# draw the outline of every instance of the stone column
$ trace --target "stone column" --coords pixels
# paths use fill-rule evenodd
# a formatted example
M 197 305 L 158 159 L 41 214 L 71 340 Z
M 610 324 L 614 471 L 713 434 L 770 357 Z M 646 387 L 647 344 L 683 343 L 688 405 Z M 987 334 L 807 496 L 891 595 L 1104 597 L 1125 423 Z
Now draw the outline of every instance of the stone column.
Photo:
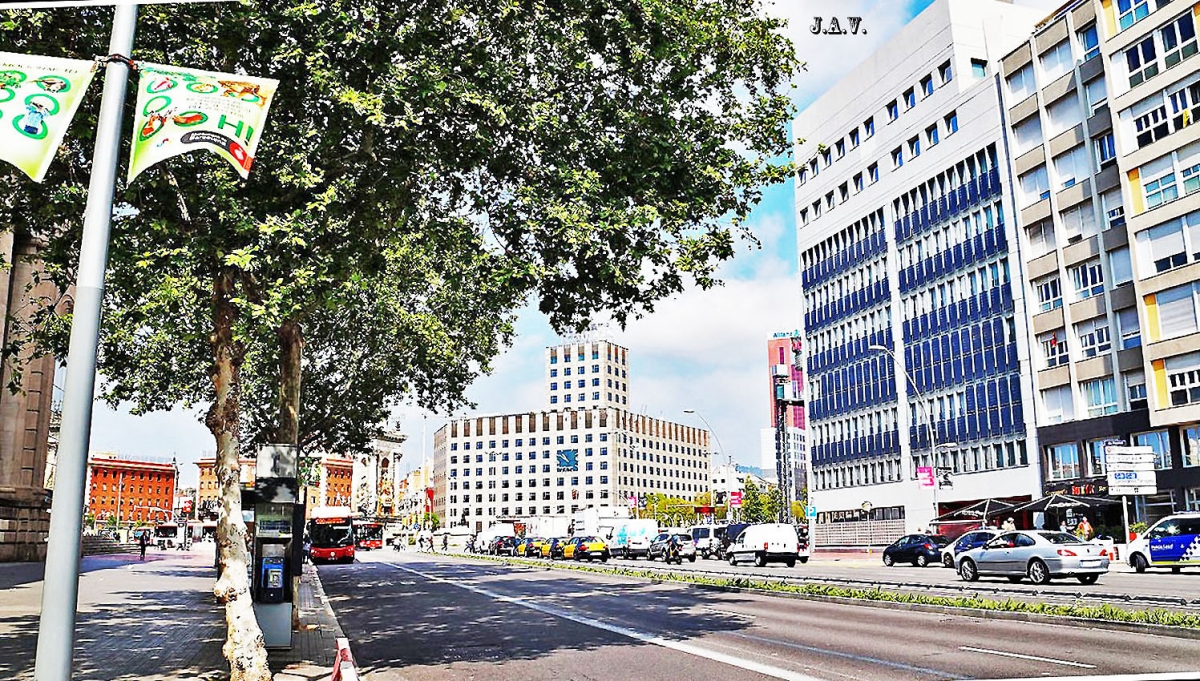
M 0 368 L 0 562 L 45 559 L 46 539 L 49 529 L 48 496 L 44 486 L 48 435 L 51 423 L 55 359 L 49 355 L 35 358 L 27 351 L 22 356 L 22 391 L 14 395 L 7 388 L 14 367 L 7 361 Z M 0 272 L 0 310 L 3 315 L 2 340 L 6 345 L 16 339 L 22 325 L 30 319 L 39 300 L 52 300 L 58 292 L 48 283 L 35 283 L 39 265 L 37 254 L 41 243 L 31 235 L 11 232 L 0 235 L 0 255 L 12 268 Z

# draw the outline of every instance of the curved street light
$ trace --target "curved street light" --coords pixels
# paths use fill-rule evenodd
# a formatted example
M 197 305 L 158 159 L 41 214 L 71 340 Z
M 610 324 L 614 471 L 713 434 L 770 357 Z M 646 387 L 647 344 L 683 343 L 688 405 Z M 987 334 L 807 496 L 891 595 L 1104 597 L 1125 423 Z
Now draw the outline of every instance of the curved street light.
M 733 475 L 732 455 L 725 450 L 715 430 L 703 415 L 695 409 L 686 409 L 682 411 L 686 414 L 693 414 L 699 417 L 706 426 L 712 435 L 721 451 L 727 455 L 728 459 L 729 475 Z M 730 491 L 730 486 L 729 477 L 727 477 L 726 490 L 727 496 Z M 713 498 L 709 501 L 715 505 L 715 489 L 711 489 Z M 710 481 L 713 479 L 710 471 Z M 728 497 L 725 502 L 728 503 Z
M 925 423 L 931 449 L 931 462 L 934 474 L 933 497 L 933 515 L 935 519 L 939 516 L 937 502 L 937 491 L 941 481 L 937 478 L 938 460 L 938 451 L 957 448 L 957 442 L 937 443 L 936 434 L 933 425 L 931 412 L 925 402 L 923 395 L 917 387 L 916 382 L 906 365 L 902 370 L 925 418 Z M 868 346 L 868 350 L 885 353 L 892 358 L 894 365 L 901 365 L 894 352 L 885 346 L 872 344 Z

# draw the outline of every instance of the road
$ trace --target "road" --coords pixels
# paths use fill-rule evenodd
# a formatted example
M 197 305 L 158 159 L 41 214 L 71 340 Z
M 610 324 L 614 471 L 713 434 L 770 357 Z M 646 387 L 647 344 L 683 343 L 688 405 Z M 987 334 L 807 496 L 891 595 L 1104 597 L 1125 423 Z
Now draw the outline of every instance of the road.
M 428 554 L 377 552 L 361 554 L 357 564 L 321 566 L 319 571 L 331 603 L 354 647 L 360 668 L 376 681 L 464 679 L 587 679 L 597 681 L 640 679 L 793 679 L 797 681 L 855 679 L 1001 679 L 1192 671 L 1172 678 L 1200 678 L 1195 640 L 1018 622 L 721 592 L 639 579 L 509 566 Z

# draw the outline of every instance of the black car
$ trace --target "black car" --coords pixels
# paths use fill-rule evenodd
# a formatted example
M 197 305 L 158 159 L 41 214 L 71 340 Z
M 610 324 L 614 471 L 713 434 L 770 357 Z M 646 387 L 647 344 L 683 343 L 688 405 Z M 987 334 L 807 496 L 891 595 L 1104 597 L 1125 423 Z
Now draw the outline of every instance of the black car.
M 549 539 L 549 559 L 560 559 L 564 558 L 564 547 L 573 540 L 573 538 L 559 537 Z
M 492 539 L 487 549 L 487 553 L 491 555 L 499 555 L 516 556 L 516 546 L 518 538 L 510 536 L 500 536 Z
M 940 565 L 942 547 L 948 545 L 949 541 L 946 537 L 939 535 L 911 534 L 902 537 L 884 549 L 883 556 L 883 563 L 889 567 L 897 563 L 910 563 L 919 567 L 925 567 L 931 563 Z

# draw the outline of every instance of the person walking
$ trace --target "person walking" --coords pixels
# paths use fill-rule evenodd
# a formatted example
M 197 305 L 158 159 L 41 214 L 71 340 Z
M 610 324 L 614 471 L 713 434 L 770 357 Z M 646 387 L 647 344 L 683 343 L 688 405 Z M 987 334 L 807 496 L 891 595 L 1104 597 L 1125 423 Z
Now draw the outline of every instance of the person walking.
M 140 560 L 145 560 L 147 548 L 149 541 L 148 531 L 141 531 L 138 536 L 138 541 L 140 552 Z
M 442 542 L 442 551 L 447 553 L 448 549 L 448 545 L 449 537 L 448 532 L 443 535 Z

